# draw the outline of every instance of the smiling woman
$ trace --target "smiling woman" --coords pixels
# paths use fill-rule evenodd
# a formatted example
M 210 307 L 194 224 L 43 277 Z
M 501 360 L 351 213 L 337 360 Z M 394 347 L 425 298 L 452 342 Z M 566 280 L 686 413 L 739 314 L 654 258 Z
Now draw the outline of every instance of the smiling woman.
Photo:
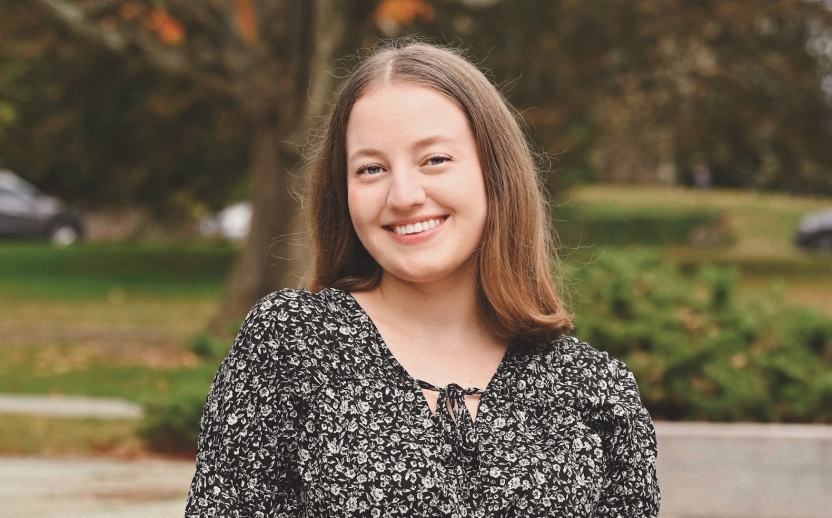
M 429 88 L 405 84 L 382 87 L 362 96 L 353 107 L 346 133 L 348 206 L 353 226 L 360 241 L 382 270 L 382 280 L 386 282 L 402 281 L 414 283 L 438 282 L 453 283 L 469 276 L 473 288 L 474 270 L 470 263 L 481 242 L 486 219 L 486 195 L 476 144 L 464 114 L 453 101 Z
M 477 68 L 453 51 L 424 44 L 405 43 L 378 50 L 348 77 L 337 97 L 317 153 L 311 163 L 310 215 L 315 259 L 310 290 L 285 290 L 265 297 L 250 312 L 210 391 L 203 418 L 197 466 L 188 505 L 188 516 L 655 516 L 658 511 L 654 430 L 631 373 L 622 363 L 565 334 L 572 326 L 549 267 L 554 255 L 542 192 L 529 148 L 508 104 Z

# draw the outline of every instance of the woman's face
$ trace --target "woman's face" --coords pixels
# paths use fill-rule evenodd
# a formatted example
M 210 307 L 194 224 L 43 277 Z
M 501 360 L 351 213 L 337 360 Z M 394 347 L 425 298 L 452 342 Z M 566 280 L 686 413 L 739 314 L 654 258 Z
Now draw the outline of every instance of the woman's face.
M 486 219 L 486 193 L 476 143 L 464 113 L 454 102 L 434 90 L 419 86 L 394 83 L 369 92 L 358 99 L 351 112 L 346 133 L 348 203 L 352 222 L 361 243 L 387 274 L 407 282 L 420 283 L 440 281 L 456 275 L 471 275 L 470 261 L 482 238 Z

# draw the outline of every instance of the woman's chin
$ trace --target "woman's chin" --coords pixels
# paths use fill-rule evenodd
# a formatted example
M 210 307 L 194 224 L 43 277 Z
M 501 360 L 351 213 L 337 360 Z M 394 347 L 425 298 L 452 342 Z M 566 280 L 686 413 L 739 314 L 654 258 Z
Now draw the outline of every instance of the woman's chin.
M 468 277 L 474 278 L 474 271 L 466 265 L 462 265 L 455 268 L 451 268 L 427 264 L 419 264 L 406 267 L 384 270 L 384 275 L 387 279 L 409 284 L 425 285 L 439 283 L 452 283 L 460 281 Z

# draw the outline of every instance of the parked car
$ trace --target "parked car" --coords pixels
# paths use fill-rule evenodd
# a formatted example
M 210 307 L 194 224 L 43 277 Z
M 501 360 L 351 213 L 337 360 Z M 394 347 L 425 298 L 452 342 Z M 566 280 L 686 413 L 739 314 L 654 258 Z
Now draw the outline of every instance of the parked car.
M 252 207 L 250 202 L 240 202 L 229 206 L 218 212 L 201 219 L 199 224 L 200 232 L 204 237 L 215 238 L 221 238 L 236 241 L 242 241 L 248 234 L 250 229 L 252 214 Z
M 58 199 L 43 194 L 36 188 L 10 171 L 0 171 L 0 239 L 29 239 L 34 238 L 49 239 L 58 246 L 66 246 L 83 237 L 83 227 L 77 215 Z
M 806 215 L 801 219 L 796 236 L 796 243 L 803 248 L 819 249 L 821 250 L 832 251 L 832 210 L 827 210 Z

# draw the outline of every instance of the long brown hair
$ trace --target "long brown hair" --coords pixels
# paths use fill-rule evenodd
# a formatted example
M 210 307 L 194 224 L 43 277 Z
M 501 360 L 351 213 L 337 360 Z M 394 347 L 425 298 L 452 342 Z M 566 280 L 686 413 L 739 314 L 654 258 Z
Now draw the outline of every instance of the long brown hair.
M 558 265 L 542 187 L 531 151 L 515 115 L 502 95 L 476 67 L 454 50 L 417 42 L 397 42 L 377 50 L 356 68 L 340 88 L 312 161 L 308 208 L 312 235 L 313 262 L 310 289 L 314 291 L 329 287 L 350 291 L 372 290 L 380 282 L 382 270 L 361 244 L 352 225 L 347 201 L 346 130 L 352 108 L 357 100 L 370 89 L 392 82 L 407 83 L 431 88 L 456 102 L 467 117 L 476 142 L 484 178 L 488 209 L 482 242 L 476 260 L 482 317 L 496 335 L 508 339 L 553 340 L 572 328 L 571 317 L 564 307 L 551 266 Z

